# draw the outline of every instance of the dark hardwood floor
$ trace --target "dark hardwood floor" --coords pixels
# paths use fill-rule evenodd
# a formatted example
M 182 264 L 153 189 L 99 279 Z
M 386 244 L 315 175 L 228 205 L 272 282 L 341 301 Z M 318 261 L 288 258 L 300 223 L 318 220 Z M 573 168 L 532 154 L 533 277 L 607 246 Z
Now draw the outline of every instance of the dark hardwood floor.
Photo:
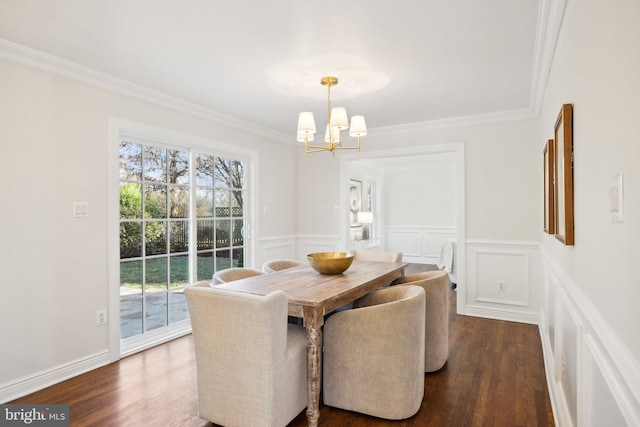
M 410 419 L 399 421 L 388 421 L 321 405 L 319 426 L 432 426 L 445 427 L 492 426 L 554 426 L 546 380 L 538 326 L 455 315 L 456 291 L 450 290 L 450 355 L 446 364 L 440 371 L 425 375 L 425 394 L 420 411 Z M 198 418 L 196 376 L 192 337 L 189 335 L 63 382 L 9 403 L 70 404 L 71 426 L 193 426 L 212 427 L 211 423 Z M 290 427 L 307 426 L 306 416 L 304 412 L 290 423 Z M 407 275 L 417 270 L 408 268 Z

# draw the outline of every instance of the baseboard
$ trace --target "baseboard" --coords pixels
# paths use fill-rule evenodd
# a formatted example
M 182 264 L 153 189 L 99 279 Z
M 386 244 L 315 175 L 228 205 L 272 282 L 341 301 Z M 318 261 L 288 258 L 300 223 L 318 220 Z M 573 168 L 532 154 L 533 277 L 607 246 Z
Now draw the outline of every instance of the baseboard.
M 50 369 L 0 385 L 0 403 L 6 403 L 21 397 L 82 374 L 106 365 L 111 362 L 111 356 L 109 351 L 104 351 Z
M 540 320 L 540 315 L 533 313 L 528 313 L 510 310 L 501 310 L 493 308 L 481 307 L 470 305 L 466 305 L 465 311 L 465 315 L 490 319 L 516 322 L 537 325 Z
M 561 422 L 560 415 L 560 408 L 558 408 L 558 403 L 563 401 L 557 397 L 559 391 L 556 386 L 553 376 L 554 369 L 553 364 L 553 356 L 550 351 L 551 347 L 549 343 L 548 337 L 545 333 L 545 320 L 542 312 L 540 315 L 540 322 L 538 326 L 542 347 L 544 366 L 547 384 L 547 389 L 549 394 L 554 420 L 554 424 L 557 426 L 567 426 L 563 416 Z

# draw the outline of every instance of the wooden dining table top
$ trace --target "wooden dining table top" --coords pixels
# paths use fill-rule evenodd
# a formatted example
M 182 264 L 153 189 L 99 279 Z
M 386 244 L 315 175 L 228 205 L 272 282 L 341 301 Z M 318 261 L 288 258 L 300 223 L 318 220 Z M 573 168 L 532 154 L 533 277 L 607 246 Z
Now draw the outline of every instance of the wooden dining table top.
M 349 269 L 342 273 L 335 275 L 324 275 L 317 272 L 310 266 L 301 266 L 229 282 L 215 286 L 221 289 L 225 289 L 250 293 L 258 295 L 266 295 L 274 291 L 282 291 L 287 295 L 289 303 L 289 315 L 303 317 L 303 307 L 323 308 L 324 313 L 328 313 L 354 300 L 363 296 L 401 276 L 407 264 L 403 263 L 359 261 L 355 259 Z

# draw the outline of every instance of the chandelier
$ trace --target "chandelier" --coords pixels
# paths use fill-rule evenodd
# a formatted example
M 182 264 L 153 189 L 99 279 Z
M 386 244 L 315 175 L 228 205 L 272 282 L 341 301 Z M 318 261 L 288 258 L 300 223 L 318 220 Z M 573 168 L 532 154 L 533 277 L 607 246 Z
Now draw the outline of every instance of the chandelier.
M 327 86 L 328 96 L 327 123 L 324 140 L 327 145 L 311 145 L 310 142 L 314 141 L 314 136 L 316 132 L 316 128 L 314 118 L 312 112 L 301 112 L 299 115 L 297 131 L 297 142 L 305 142 L 305 154 L 322 151 L 328 151 L 335 155 L 335 150 L 356 150 L 360 151 L 360 137 L 367 134 L 365 119 L 362 115 L 353 116 L 349 125 L 346 109 L 343 107 L 337 107 L 331 108 L 331 87 L 338 84 L 338 77 L 327 76 L 322 78 L 320 82 L 323 86 Z M 357 146 L 343 146 L 342 131 L 348 129 L 350 137 L 357 137 Z

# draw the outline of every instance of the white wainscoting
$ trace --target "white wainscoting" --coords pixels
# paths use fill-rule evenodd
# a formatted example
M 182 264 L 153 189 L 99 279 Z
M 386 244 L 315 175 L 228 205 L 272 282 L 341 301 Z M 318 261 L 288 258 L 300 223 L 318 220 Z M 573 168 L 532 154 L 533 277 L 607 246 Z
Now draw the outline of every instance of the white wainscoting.
M 307 254 L 318 252 L 324 252 L 345 251 L 344 240 L 337 236 L 311 235 L 300 235 L 297 239 L 297 260 L 307 261 Z
M 297 244 L 297 237 L 288 235 L 286 236 L 282 236 L 263 238 L 259 239 L 257 246 L 256 244 L 255 263 L 254 268 L 261 269 L 263 264 L 267 261 L 279 259 L 298 259 L 296 250 Z
M 539 245 L 535 242 L 467 240 L 466 244 L 467 282 L 465 309 L 465 314 L 474 316 L 536 324 L 539 317 L 539 297 L 536 284 L 540 282 Z
M 640 426 L 640 364 L 577 287 L 557 265 L 543 253 L 541 265 L 543 270 L 542 295 L 543 305 L 539 324 L 550 396 L 557 425 L 561 427 Z
M 446 240 L 456 239 L 457 231 L 456 227 L 406 227 L 391 226 L 385 227 L 386 243 L 386 250 L 397 252 L 402 252 L 404 262 L 428 264 L 437 264 L 443 244 Z

